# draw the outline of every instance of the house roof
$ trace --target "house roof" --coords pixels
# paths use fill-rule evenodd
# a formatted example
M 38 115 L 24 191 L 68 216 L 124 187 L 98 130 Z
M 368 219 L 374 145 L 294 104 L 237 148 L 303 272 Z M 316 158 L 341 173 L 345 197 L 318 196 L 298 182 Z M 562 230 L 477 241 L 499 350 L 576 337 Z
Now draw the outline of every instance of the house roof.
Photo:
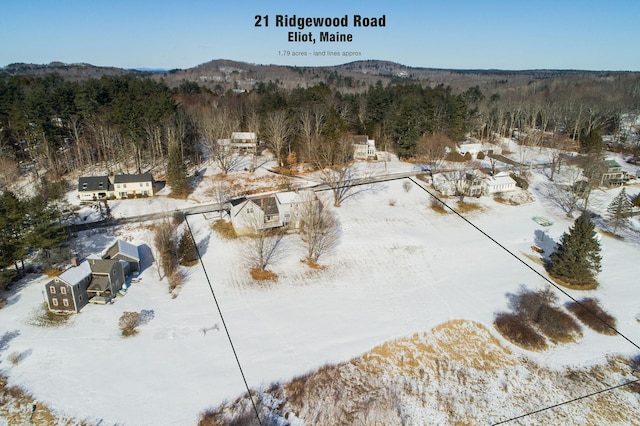
M 272 195 L 265 196 L 251 199 L 254 203 L 258 205 L 264 213 L 266 215 L 270 215 L 279 214 L 278 205 L 275 195 Z
M 352 138 L 352 142 L 355 144 L 367 144 L 368 140 L 368 136 L 364 135 L 354 135 Z
M 151 173 L 144 173 L 142 174 L 119 174 L 114 176 L 114 184 L 123 183 L 151 182 L 153 182 L 153 177 Z
M 110 285 L 110 281 L 108 276 L 96 276 L 94 275 L 86 291 L 98 291 L 103 292 L 108 289 Z
M 242 139 L 243 140 L 256 140 L 257 138 L 256 133 L 254 132 L 232 132 L 231 137 L 232 140 Z
M 126 242 L 122 240 L 117 240 L 114 244 L 108 248 L 103 258 L 112 259 L 119 254 L 124 256 L 134 261 L 139 262 L 140 258 L 139 254 L 138 247 L 130 243 Z
M 516 182 L 513 180 L 509 174 L 504 172 L 499 172 L 495 176 L 491 176 L 486 179 L 486 183 L 488 186 L 507 185 L 515 185 Z
M 78 191 L 98 191 L 102 190 L 106 191 L 110 191 L 114 188 L 107 175 L 103 176 L 94 176 L 80 177 L 78 183 Z
M 297 201 L 298 195 L 299 194 L 293 191 L 286 191 L 288 192 L 284 192 L 276 193 L 275 196 L 280 205 L 281 204 L 291 204 Z
M 82 261 L 78 266 L 72 267 L 68 269 L 58 276 L 59 279 L 63 281 L 72 286 L 77 284 L 91 274 L 91 269 L 87 261 Z
M 97 274 L 108 274 L 110 273 L 114 263 L 118 262 L 117 260 L 97 259 L 88 259 L 87 261 L 90 266 L 91 272 Z
M 622 166 L 614 160 L 610 159 L 612 160 L 606 160 L 605 163 L 608 168 L 619 168 Z

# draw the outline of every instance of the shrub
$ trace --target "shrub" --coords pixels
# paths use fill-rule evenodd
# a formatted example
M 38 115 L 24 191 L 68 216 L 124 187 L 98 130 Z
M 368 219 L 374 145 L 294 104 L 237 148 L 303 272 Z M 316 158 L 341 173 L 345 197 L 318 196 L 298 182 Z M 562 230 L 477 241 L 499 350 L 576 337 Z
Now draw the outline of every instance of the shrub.
M 189 231 L 185 230 L 182 235 L 178 244 L 177 251 L 176 253 L 180 264 L 184 266 L 192 266 L 198 263 L 198 253 L 196 245 Z
M 478 152 L 476 159 L 477 158 L 479 160 L 483 160 L 485 157 L 485 153 L 482 151 Z
M 249 271 L 251 275 L 254 280 L 262 281 L 267 280 L 276 280 L 278 275 L 274 273 L 274 272 L 263 269 L 257 268 L 253 268 Z
M 184 277 L 183 273 L 179 270 L 175 270 L 169 277 L 169 291 L 171 292 L 182 285 L 184 278 Z
M 638 194 L 633 200 L 633 206 L 638 207 L 640 207 L 640 194 Z
M 141 324 L 142 320 L 141 315 L 137 312 L 132 312 L 128 311 L 123 313 L 119 320 L 119 327 L 121 331 L 123 336 L 128 337 L 137 334 L 136 328 Z
M 456 151 L 451 151 L 445 156 L 445 160 L 455 162 L 464 162 L 466 161 L 465 156 Z
M 567 309 L 577 317 L 579 321 L 591 329 L 599 333 L 607 335 L 615 335 L 616 319 L 602 308 L 597 300 L 592 298 L 584 298 L 577 303 L 575 302 L 571 302 L 567 304 Z M 612 327 L 607 326 L 605 322 L 611 326 Z
M 555 342 L 571 342 L 582 336 L 581 328 L 574 318 L 560 309 L 556 307 L 546 305 L 542 305 L 539 310 L 539 316 L 535 324 L 543 334 L 547 336 L 551 340 Z
M 390 198 L 388 202 L 389 206 L 395 206 L 396 204 L 396 199 L 392 198 Z
M 413 186 L 411 182 L 407 180 L 405 180 L 402 185 L 403 190 L 408 193 L 412 188 L 412 186 Z
M 503 337 L 515 344 L 525 349 L 539 351 L 547 349 L 547 340 L 531 326 L 523 316 L 511 313 L 499 313 L 494 320 L 494 326 Z
M 513 173 L 510 173 L 510 177 L 516 182 L 516 186 L 517 186 L 523 189 L 523 190 L 527 190 L 529 185 L 527 180 L 521 177 L 517 176 Z
M 173 224 L 174 223 L 175 225 L 179 225 L 184 222 L 184 214 L 180 211 L 177 210 L 172 213 Z

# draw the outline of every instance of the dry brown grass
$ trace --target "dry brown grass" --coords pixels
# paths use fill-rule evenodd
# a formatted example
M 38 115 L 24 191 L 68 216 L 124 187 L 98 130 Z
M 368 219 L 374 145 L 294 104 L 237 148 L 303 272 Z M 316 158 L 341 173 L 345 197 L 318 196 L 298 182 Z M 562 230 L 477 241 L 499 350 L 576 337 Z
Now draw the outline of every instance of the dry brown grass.
M 430 205 L 429 207 L 435 212 L 441 214 L 445 214 L 449 213 L 449 211 L 442 203 L 435 199 L 431 199 Z
M 49 277 L 55 277 L 60 275 L 63 271 L 62 271 L 59 269 L 48 269 L 44 271 L 44 274 Z
M 486 208 L 480 205 L 475 203 L 462 201 L 458 201 L 456 207 L 456 211 L 459 213 L 463 214 L 475 212 L 482 212 L 486 211 Z
M 597 332 L 606 335 L 617 335 L 614 329 L 616 326 L 616 319 L 602 308 L 597 300 L 592 298 L 581 299 L 579 304 L 575 302 L 571 302 L 567 304 L 567 309 L 577 317 L 584 325 Z M 605 322 L 611 326 L 612 327 L 607 326 Z
M 259 268 L 253 268 L 249 271 L 253 279 L 259 281 L 276 281 L 277 279 L 277 274 L 271 271 Z
M 528 350 L 537 351 L 542 351 L 548 348 L 546 339 L 531 326 L 526 319 L 519 315 L 511 313 L 501 313 L 496 316 L 494 323 L 495 328 L 502 336 L 516 345 Z
M 53 414 L 46 405 L 36 401 L 22 389 L 18 387 L 9 385 L 6 377 L 0 375 L 0 418 L 9 425 L 35 425 L 46 426 L 51 425 L 68 426 L 73 425 L 86 426 L 87 423 L 59 417 Z
M 559 285 L 566 288 L 574 290 L 593 290 L 597 288 L 599 284 L 595 279 L 590 283 L 583 284 L 579 285 L 575 284 L 571 284 L 553 276 L 549 274 L 549 278 Z
M 222 238 L 227 239 L 235 239 L 238 237 L 232 223 L 230 221 L 222 220 L 222 219 L 214 222 L 211 228 L 219 234 Z

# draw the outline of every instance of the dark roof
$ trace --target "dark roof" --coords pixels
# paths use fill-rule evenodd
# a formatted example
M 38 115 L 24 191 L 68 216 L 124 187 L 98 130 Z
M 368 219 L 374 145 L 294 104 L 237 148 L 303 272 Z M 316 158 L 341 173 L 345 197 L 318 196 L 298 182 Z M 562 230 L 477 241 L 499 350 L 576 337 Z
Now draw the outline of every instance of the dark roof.
M 101 191 L 99 190 L 109 191 L 113 190 L 113 186 L 109 180 L 108 176 L 90 176 L 88 177 L 80 177 L 78 184 L 78 191 Z
M 233 206 L 236 206 L 241 204 L 248 200 L 247 199 L 246 197 L 242 197 L 234 199 L 233 199 L 228 202 Z
M 103 257 L 103 259 L 119 259 L 123 257 L 128 260 L 135 262 L 139 262 L 140 258 L 139 254 L 138 247 L 130 243 L 121 240 L 117 240 L 113 245 L 109 247 L 106 253 Z
M 253 198 L 252 201 L 258 205 L 264 213 L 266 215 L 270 215 L 279 214 L 277 203 L 275 196 L 271 195 L 270 196 L 266 196 L 258 198 Z
M 117 260 L 95 259 L 87 259 L 90 266 L 92 273 L 97 274 L 109 274 L 114 264 L 119 262 Z
M 106 291 L 109 287 L 110 281 L 108 276 L 96 276 L 94 275 L 86 291 L 93 291 L 102 292 Z
M 151 173 L 144 173 L 142 174 L 119 174 L 114 176 L 114 184 L 123 183 L 151 182 L 153 182 L 153 178 Z

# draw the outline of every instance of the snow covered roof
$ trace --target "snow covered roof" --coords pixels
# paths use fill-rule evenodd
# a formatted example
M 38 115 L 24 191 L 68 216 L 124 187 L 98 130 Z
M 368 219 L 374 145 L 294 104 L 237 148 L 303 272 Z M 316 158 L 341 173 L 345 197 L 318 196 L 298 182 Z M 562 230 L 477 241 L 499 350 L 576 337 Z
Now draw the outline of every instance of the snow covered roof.
M 121 254 L 136 261 L 140 260 L 139 252 L 138 251 L 138 247 L 130 243 L 126 242 L 122 240 L 117 240 L 107 251 L 103 257 L 110 258 L 114 258 L 117 254 Z
M 91 274 L 91 269 L 89 263 L 83 260 L 78 266 L 72 267 L 68 269 L 58 276 L 59 279 L 62 280 L 68 284 L 73 286 L 73 285 L 77 284 Z
M 291 204 L 297 201 L 298 195 L 295 191 L 286 191 L 288 192 L 284 192 L 276 193 L 275 195 L 277 199 L 280 204 Z
M 257 138 L 256 133 L 254 132 L 232 132 L 231 139 L 234 140 L 256 140 Z
M 487 186 L 508 185 L 510 184 L 515 185 L 515 182 L 507 172 L 500 172 L 493 176 L 487 177 L 486 182 Z

